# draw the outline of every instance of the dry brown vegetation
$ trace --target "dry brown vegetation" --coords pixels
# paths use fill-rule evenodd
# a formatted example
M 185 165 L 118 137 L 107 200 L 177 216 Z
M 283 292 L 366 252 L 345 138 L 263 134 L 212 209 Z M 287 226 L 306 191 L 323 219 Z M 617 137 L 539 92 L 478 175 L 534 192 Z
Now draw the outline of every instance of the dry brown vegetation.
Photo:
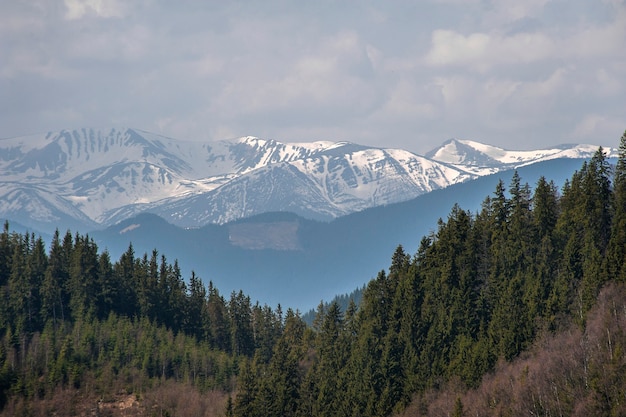
M 26 400 L 20 397 L 15 397 L 7 404 L 0 417 L 27 417 L 68 417 L 72 416 L 89 417 L 93 416 L 102 417 L 141 417 L 145 416 L 156 417 L 172 416 L 189 417 L 211 417 L 224 416 L 228 395 L 220 391 L 210 391 L 202 393 L 189 384 L 167 380 L 162 384 L 141 394 L 121 392 L 107 396 L 99 396 L 85 389 L 57 389 L 50 397 L 30 400 Z

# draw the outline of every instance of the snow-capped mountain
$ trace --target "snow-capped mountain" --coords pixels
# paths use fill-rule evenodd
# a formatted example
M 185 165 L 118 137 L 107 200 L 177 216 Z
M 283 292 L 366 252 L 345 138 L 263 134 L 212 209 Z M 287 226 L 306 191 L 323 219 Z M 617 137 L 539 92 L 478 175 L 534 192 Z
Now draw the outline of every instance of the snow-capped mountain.
M 107 214 L 106 223 L 113 223 L 146 210 L 154 213 L 177 225 L 191 227 L 213 223 L 223 223 L 261 213 L 275 211 L 289 211 L 304 217 L 319 220 L 328 220 L 370 207 L 411 199 L 421 194 L 472 178 L 458 170 L 405 151 L 367 148 L 347 143 L 337 143 L 316 149 L 314 153 L 300 158 L 273 158 L 277 162 L 257 164 L 257 168 L 248 170 L 240 174 L 230 174 L 227 182 L 204 192 L 184 195 L 141 206 L 128 205 Z M 277 147 L 292 146 L 275 143 Z
M 564 158 L 582 159 L 591 157 L 597 150 L 597 146 L 584 144 L 576 145 L 560 145 L 544 149 L 527 151 L 512 151 L 468 140 L 450 139 L 440 147 L 427 153 L 426 157 L 436 161 L 450 165 L 464 172 L 480 175 L 487 175 L 507 169 L 513 169 L 542 161 Z M 603 148 L 608 157 L 617 157 L 617 150 L 613 148 Z
M 538 151 L 512 152 L 474 142 L 452 140 L 423 157 L 404 150 L 374 148 L 343 142 L 283 143 L 251 137 L 207 143 L 177 140 L 134 129 L 82 129 L 0 140 L 0 216 L 47 231 L 57 228 L 95 228 L 110 225 L 142 212 L 152 212 L 179 226 L 196 227 L 212 223 L 222 223 L 269 211 L 290 211 L 307 218 L 327 220 L 371 207 L 405 201 L 430 191 L 498 171 L 553 158 L 586 158 L 596 151 L 595 147 L 580 145 Z

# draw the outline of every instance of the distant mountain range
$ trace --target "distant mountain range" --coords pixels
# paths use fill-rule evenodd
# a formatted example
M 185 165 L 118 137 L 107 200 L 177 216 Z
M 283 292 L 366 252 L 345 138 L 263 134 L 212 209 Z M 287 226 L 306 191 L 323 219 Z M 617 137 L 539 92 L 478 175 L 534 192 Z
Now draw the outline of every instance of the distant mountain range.
M 157 249 L 169 259 L 177 259 L 186 278 L 194 270 L 207 284 L 210 279 L 224 295 L 241 289 L 259 302 L 294 307 L 304 311 L 336 295 L 353 291 L 387 267 L 395 247 L 401 243 L 409 253 L 414 253 L 423 235 L 435 230 L 438 217 L 445 217 L 455 203 L 468 210 L 477 211 L 485 197 L 493 192 L 499 179 L 508 184 L 515 168 L 531 186 L 542 175 L 560 185 L 598 149 L 591 145 L 564 145 L 536 151 L 510 151 L 472 141 L 452 139 L 423 156 L 402 150 L 374 148 L 345 142 L 283 143 L 251 137 L 207 143 L 176 140 L 133 129 L 84 129 L 0 140 L 0 219 L 8 219 L 13 230 L 50 234 L 56 229 L 88 233 L 117 260 L 131 242 L 138 255 Z M 617 157 L 617 149 L 606 147 L 608 157 Z
M 598 148 L 590 145 L 565 145 L 537 151 L 511 151 L 470 141 L 452 139 L 423 157 L 404 150 L 368 147 L 346 142 L 283 143 L 251 137 L 214 142 L 181 141 L 134 129 L 79 129 L 0 140 L 0 216 L 50 234 L 54 229 L 89 230 L 103 229 L 143 213 L 152 213 L 179 227 L 196 228 L 214 224 L 222 224 L 268 212 L 291 212 L 305 219 L 327 221 L 371 208 L 410 200 L 430 192 L 491 174 L 554 159 L 590 157 Z M 234 244 L 245 247 L 252 241 L 246 236 L 269 231 L 242 226 L 232 235 Z M 611 157 L 617 150 L 607 148 Z

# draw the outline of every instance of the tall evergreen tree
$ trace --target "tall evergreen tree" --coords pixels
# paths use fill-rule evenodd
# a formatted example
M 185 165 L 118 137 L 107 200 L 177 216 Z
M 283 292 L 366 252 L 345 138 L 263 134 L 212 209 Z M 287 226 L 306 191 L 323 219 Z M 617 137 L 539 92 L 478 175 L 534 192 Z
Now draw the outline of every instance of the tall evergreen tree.
M 583 313 L 587 312 L 593 304 L 601 287 L 608 278 L 602 271 L 602 262 L 610 236 L 612 199 L 610 173 L 611 169 L 601 146 L 591 159 L 587 170 L 583 174 L 582 184 L 583 188 L 585 216 L 580 216 L 585 219 L 583 232 L 582 249 L 582 270 L 581 285 L 579 293 L 579 299 Z
M 233 409 L 234 413 L 233 414 L 237 417 L 246 417 L 265 416 L 265 410 L 258 409 L 258 405 L 256 402 L 258 395 L 257 376 L 255 367 L 251 363 L 251 361 L 243 360 L 240 372 L 238 378 L 238 387 Z
M 22 236 L 14 235 L 13 240 L 13 252 L 11 258 L 11 268 L 8 283 L 9 305 L 10 313 L 14 318 L 14 328 L 17 334 L 21 334 L 32 331 L 30 316 L 32 312 L 30 309 L 31 305 L 30 298 L 32 294 L 30 284 L 25 277 L 28 272 L 26 264 L 26 260 L 28 252 L 28 234 L 23 238 Z
M 67 290 L 70 295 L 69 305 L 71 310 L 72 316 L 76 319 L 90 319 L 96 314 L 96 306 L 97 296 L 96 284 L 98 281 L 98 264 L 97 247 L 93 241 L 87 236 L 81 236 L 77 234 L 74 240 L 74 248 L 70 256 L 69 271 L 69 275 L 67 285 Z
M 231 351 L 236 355 L 252 356 L 254 352 L 254 338 L 252 326 L 252 311 L 249 297 L 240 290 L 238 293 L 234 292 L 231 295 L 229 306 L 231 329 Z
M 42 304 L 41 315 L 44 322 L 51 318 L 55 324 L 59 320 L 64 321 L 66 316 L 67 298 L 65 289 L 69 276 L 67 260 L 64 255 L 64 251 L 61 245 L 58 229 L 56 230 L 51 243 L 48 265 L 46 269 L 42 286 Z
M 611 233 L 611 237 L 608 243 L 606 260 L 604 269 L 607 276 L 614 277 L 621 282 L 626 282 L 626 256 L 623 249 L 626 245 L 626 130 L 621 138 L 618 153 L 618 160 L 615 168 L 613 184 L 614 195 L 613 204 L 613 216 Z
M 97 317 L 101 320 L 106 319 L 111 311 L 120 311 L 119 298 L 119 289 L 120 283 L 116 281 L 110 257 L 108 251 L 103 251 L 98 258 L 97 281 L 96 286 L 97 288 L 96 293 L 97 297 L 96 304 L 96 309 Z
M 120 313 L 129 316 L 137 315 L 138 309 L 138 303 L 137 299 L 136 288 L 133 286 L 136 281 L 135 276 L 135 269 L 136 261 L 134 249 L 132 243 L 131 243 L 125 252 L 120 257 L 119 261 L 115 264 L 113 268 L 115 276 L 115 281 L 119 283 L 118 291 L 119 297 L 119 303 L 121 307 Z
M 305 323 L 289 309 L 285 319 L 285 330 L 274 346 L 272 357 L 267 369 L 267 376 L 259 381 L 260 389 L 259 396 L 265 397 L 263 403 L 267 406 L 265 416 L 297 416 L 300 400 L 300 387 L 302 378 L 299 364 L 304 355 L 303 342 Z
M 10 273 L 10 262 L 12 255 L 12 251 L 10 247 L 10 243 L 9 222 L 5 221 L 3 226 L 3 230 L 0 236 L 0 287 L 6 285 L 8 281 Z
M 536 233 L 534 226 L 531 209 L 531 196 L 530 189 L 528 184 L 521 184 L 521 180 L 517 171 L 515 171 L 511 180 L 510 191 L 511 197 L 509 201 L 509 217 L 508 221 L 509 225 L 508 230 L 509 246 L 508 251 L 509 265 L 515 268 L 526 269 L 530 267 L 530 260 L 534 254 L 532 253 L 533 243 L 536 239 Z
M 554 182 L 548 182 L 545 177 L 541 176 L 536 184 L 532 200 L 532 214 L 534 227 L 540 239 L 553 233 L 559 215 L 558 198 L 557 190 Z
M 196 275 L 194 271 L 192 271 L 188 287 L 188 296 L 185 305 L 185 330 L 188 334 L 196 336 L 199 339 L 203 337 L 204 333 L 204 323 L 208 320 L 206 319 L 207 311 L 207 298 L 206 289 L 200 279 Z
M 227 309 L 226 302 L 217 289 L 214 287 L 212 282 L 209 282 L 207 306 L 207 327 L 205 333 L 211 346 L 224 351 L 231 351 L 232 345 L 231 341 L 230 322 L 229 313 Z
M 318 382 L 316 404 L 316 416 L 334 416 L 342 407 L 342 395 L 345 391 L 341 371 L 346 364 L 348 349 L 344 335 L 344 321 L 343 315 L 337 303 L 333 301 L 326 312 L 318 338 L 318 358 L 315 369 L 315 375 Z

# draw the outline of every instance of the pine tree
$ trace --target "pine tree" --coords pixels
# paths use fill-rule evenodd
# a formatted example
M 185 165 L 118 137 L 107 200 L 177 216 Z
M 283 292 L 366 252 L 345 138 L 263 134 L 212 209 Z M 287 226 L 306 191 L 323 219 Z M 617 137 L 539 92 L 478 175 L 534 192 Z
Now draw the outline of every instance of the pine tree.
M 364 292 L 359 312 L 358 319 L 361 324 L 355 353 L 362 376 L 358 378 L 364 386 L 355 390 L 365 397 L 372 396 L 376 398 L 382 390 L 383 383 L 381 370 L 378 366 L 382 357 L 383 341 L 389 329 L 389 317 L 391 313 L 393 294 L 390 290 L 391 284 L 385 271 L 381 270 L 374 280 L 370 281 Z
M 532 212 L 534 227 L 540 239 L 553 233 L 559 215 L 558 198 L 556 187 L 553 182 L 548 182 L 542 175 L 536 184 L 532 200 Z
M 608 278 L 602 268 L 602 259 L 605 255 L 607 245 L 609 240 L 611 228 L 611 212 L 612 200 L 610 176 L 610 166 L 606 160 L 606 156 L 601 146 L 593 156 L 582 179 L 583 191 L 583 208 L 585 213 L 582 234 L 582 268 L 581 287 L 579 293 L 579 297 L 582 313 L 585 314 L 593 304 L 601 287 Z
M 31 240 L 32 245 L 27 261 L 29 276 L 25 278 L 29 281 L 30 290 L 29 305 L 29 319 L 33 329 L 40 330 L 44 327 L 41 318 L 42 301 L 41 292 L 48 264 L 48 257 L 45 249 L 45 245 L 41 237 L 35 238 L 34 234 L 31 234 Z
M 243 360 L 242 366 L 237 379 L 237 393 L 234 404 L 233 410 L 236 417 L 247 417 L 264 416 L 264 410 L 260 410 L 256 408 L 255 401 L 257 397 L 257 378 L 256 371 L 248 360 Z
M 345 343 L 343 315 L 337 303 L 333 302 L 329 307 L 325 315 L 319 335 L 317 344 L 318 348 L 318 359 L 315 370 L 316 380 L 318 381 L 316 402 L 317 406 L 317 415 L 322 416 L 333 416 L 341 409 L 342 401 L 342 395 L 345 391 L 340 371 L 344 368 L 347 360 L 347 347 Z
M 116 276 L 115 276 L 108 251 L 103 251 L 98 258 L 97 278 L 96 289 L 97 298 L 96 303 L 96 310 L 97 316 L 101 321 L 107 318 L 111 311 L 120 311 L 120 307 L 118 303 L 119 297 L 119 289 L 120 283 L 115 280 Z
M 67 283 L 67 290 L 70 297 L 69 306 L 74 319 L 90 319 L 95 315 L 97 298 L 96 287 L 98 266 L 97 247 L 93 241 L 87 236 L 81 236 L 77 234 L 75 238 L 74 249 L 70 256 L 69 273 L 69 279 Z
M 626 130 L 621 138 L 618 153 L 618 160 L 615 168 L 613 184 L 614 195 L 613 204 L 613 216 L 611 233 L 611 237 L 608 243 L 604 269 L 607 276 L 612 277 L 621 282 L 626 282 L 626 256 L 623 249 L 626 245 Z
M 252 326 L 252 311 L 249 298 L 241 290 L 237 293 L 233 292 L 228 306 L 230 314 L 231 332 L 231 349 L 234 355 L 239 355 L 252 356 L 254 352 L 254 338 Z
M 165 297 L 160 300 L 160 294 L 157 293 L 158 276 L 157 261 L 158 254 L 156 250 L 153 250 L 151 258 L 149 260 L 146 252 L 138 263 L 137 261 L 134 270 L 134 284 L 139 310 L 139 316 L 148 318 L 152 320 L 156 320 L 161 312 L 169 310 L 167 304 L 169 301 L 166 294 L 161 294 Z M 163 305 L 157 306 L 156 304 L 165 301 Z M 162 323 L 166 322 L 166 319 L 162 319 Z M 171 326 L 171 322 L 166 323 Z
M 527 270 L 531 263 L 533 242 L 536 240 L 533 220 L 531 210 L 531 204 L 530 189 L 528 184 L 521 185 L 521 180 L 516 170 L 513 175 L 510 187 L 510 191 L 511 197 L 509 201 L 509 208 L 508 231 L 509 247 L 508 251 L 509 264 L 512 268 Z
M 208 323 L 205 332 L 209 341 L 210 345 L 219 350 L 230 352 L 232 348 L 231 338 L 230 321 L 229 313 L 224 298 L 220 295 L 218 290 L 214 287 L 212 282 L 209 282 L 207 306 L 207 319 Z
M 56 229 L 51 245 L 48 264 L 44 276 L 44 281 L 42 285 L 42 304 L 41 315 L 44 322 L 50 319 L 55 323 L 59 320 L 64 321 L 66 314 L 67 305 L 65 291 L 66 284 L 69 278 L 68 267 L 67 261 L 64 256 L 64 252 L 60 242 L 58 229 Z
M 396 290 L 393 303 L 393 316 L 397 322 L 397 330 L 398 344 L 402 350 L 400 354 L 403 387 L 400 399 L 403 403 L 407 403 L 412 394 L 423 386 L 418 374 L 418 363 L 420 346 L 423 341 L 424 330 L 421 325 L 421 309 L 423 301 L 423 293 L 420 284 L 420 277 L 416 267 L 413 263 L 401 278 Z
M 9 222 L 5 220 L 2 233 L 0 235 L 0 287 L 1 287 L 7 284 L 9 278 L 11 265 L 10 261 L 12 256 L 12 251 L 10 245 Z
M 29 327 L 29 317 L 31 312 L 29 310 L 29 298 L 31 295 L 31 289 L 28 281 L 25 277 L 26 273 L 26 258 L 28 250 L 27 247 L 28 244 L 22 236 L 15 235 L 13 239 L 13 253 L 11 257 L 11 268 L 8 282 L 9 306 L 9 310 L 14 318 L 14 327 L 15 331 L 19 336 L 23 333 L 31 331 Z
M 285 330 L 274 346 L 271 360 L 267 368 L 266 376 L 259 381 L 260 387 L 259 397 L 264 397 L 262 402 L 266 405 L 265 416 L 295 416 L 298 410 L 300 395 L 301 373 L 298 365 L 302 359 L 304 351 L 302 347 L 305 325 L 292 311 L 288 309 L 285 325 Z
M 133 284 L 136 282 L 135 273 L 136 262 L 134 249 L 131 243 L 126 251 L 120 257 L 119 261 L 115 264 L 113 268 L 115 276 L 114 280 L 119 283 L 118 291 L 119 297 L 120 313 L 130 317 L 135 316 L 139 316 L 139 310 L 136 289 Z
M 493 345 L 499 357 L 510 360 L 517 356 L 527 345 L 532 336 L 531 331 L 532 322 L 529 319 L 526 307 L 523 302 L 523 281 L 522 274 L 518 273 L 515 277 L 508 282 L 500 300 L 495 307 L 488 331 Z
M 188 290 L 189 294 L 185 303 L 185 323 L 184 327 L 187 334 L 195 336 L 199 340 L 204 336 L 203 325 L 205 321 L 207 296 L 205 287 L 201 280 L 196 275 L 193 270 L 189 281 Z
M 389 270 L 389 276 L 398 275 L 404 273 L 408 269 L 410 262 L 410 256 L 406 254 L 402 245 L 398 245 L 392 257 L 392 261 Z

